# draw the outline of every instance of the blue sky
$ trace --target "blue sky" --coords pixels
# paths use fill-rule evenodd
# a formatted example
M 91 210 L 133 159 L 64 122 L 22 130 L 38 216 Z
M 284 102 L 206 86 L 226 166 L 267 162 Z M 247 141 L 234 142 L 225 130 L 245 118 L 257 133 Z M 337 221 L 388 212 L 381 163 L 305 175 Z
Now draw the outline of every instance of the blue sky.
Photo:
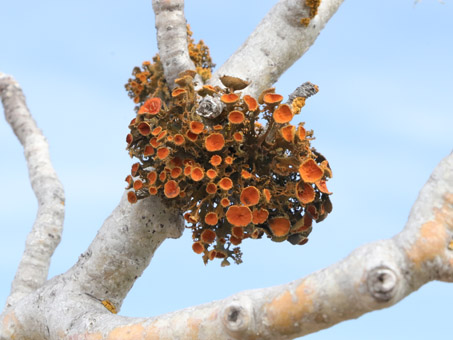
M 238 291 L 286 283 L 340 260 L 361 244 L 393 236 L 402 229 L 417 194 L 438 162 L 452 151 L 453 35 L 453 7 L 451 1 L 424 0 L 416 6 L 412 0 L 347 0 L 331 20 L 308 53 L 283 75 L 277 84 L 277 92 L 286 95 L 303 82 L 310 81 L 320 86 L 320 92 L 308 101 L 300 116 L 315 133 L 314 146 L 329 159 L 334 175 L 329 183 L 334 209 L 329 218 L 315 226 L 308 243 L 301 247 L 261 240 L 245 242 L 242 247 L 244 264 L 221 268 L 215 263 L 204 266 L 199 256 L 192 252 L 189 232 L 177 240 L 168 240 L 157 252 L 151 264 L 123 304 L 121 315 L 151 316 L 226 297 Z M 53 163 L 65 187 L 67 207 L 63 239 L 54 256 L 50 276 L 66 271 L 90 243 L 102 223 L 119 201 L 125 185 L 123 181 L 132 163 L 125 150 L 126 126 L 133 116 L 133 105 L 123 88 L 133 67 L 157 53 L 151 0 L 116 1 L 58 0 L 28 1 L 0 1 L 0 71 L 14 75 L 24 90 L 30 110 L 49 141 Z M 453 286 L 438 282 L 428 284 L 392 308 L 375 312 L 306 337 L 310 339 L 413 339 L 440 338 L 451 333 L 451 309 L 446 302 L 453 298 Z M 29 184 L 22 149 L 4 120 L 0 125 L 0 176 L 2 180 L 0 200 L 0 304 L 4 303 L 29 230 L 35 217 L 37 205 Z M 275 1 L 213 1 L 199 0 L 186 2 L 186 15 L 197 40 L 204 39 L 216 64 L 221 65 L 249 34 Z

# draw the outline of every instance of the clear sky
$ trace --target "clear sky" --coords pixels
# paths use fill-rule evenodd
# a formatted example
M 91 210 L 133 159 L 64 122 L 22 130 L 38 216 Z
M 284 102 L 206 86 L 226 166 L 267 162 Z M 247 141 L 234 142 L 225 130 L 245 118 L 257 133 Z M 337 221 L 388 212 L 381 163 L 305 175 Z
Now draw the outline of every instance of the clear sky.
M 315 226 L 308 243 L 301 247 L 261 240 L 243 242 L 244 264 L 222 268 L 216 262 L 204 267 L 200 257 L 192 252 L 189 232 L 177 240 L 167 240 L 157 252 L 151 264 L 123 304 L 121 315 L 152 316 L 226 297 L 242 290 L 286 283 L 340 260 L 361 244 L 393 236 L 403 228 L 411 207 L 421 188 L 438 162 L 453 150 L 453 94 L 453 5 L 451 1 L 424 0 L 416 6 L 412 0 L 347 0 L 333 17 L 308 53 L 283 75 L 276 85 L 278 93 L 287 95 L 303 82 L 310 81 L 320 86 L 320 92 L 308 101 L 299 117 L 315 132 L 314 146 L 329 159 L 335 177 L 329 182 L 334 210 L 326 220 Z M 14 75 L 24 90 L 30 110 L 49 141 L 53 163 L 64 185 L 67 199 L 63 239 L 54 256 L 50 270 L 51 277 L 66 271 L 90 243 L 103 221 L 119 202 L 132 161 L 124 150 L 128 123 L 134 115 L 133 106 L 123 87 L 134 66 L 151 59 L 157 51 L 151 0 L 111 1 L 66 0 L 0 1 L 0 71 Z M 439 339 L 451 336 L 451 306 L 453 285 L 434 281 L 391 308 L 374 312 L 306 337 L 310 339 Z M 0 124 L 0 236 L 0 305 L 4 304 L 29 231 L 36 214 L 37 205 L 29 184 L 22 148 L 4 120 Z M 186 2 L 186 15 L 196 39 L 203 39 L 210 48 L 214 62 L 221 65 L 249 34 L 275 1 L 218 1 L 195 0 Z

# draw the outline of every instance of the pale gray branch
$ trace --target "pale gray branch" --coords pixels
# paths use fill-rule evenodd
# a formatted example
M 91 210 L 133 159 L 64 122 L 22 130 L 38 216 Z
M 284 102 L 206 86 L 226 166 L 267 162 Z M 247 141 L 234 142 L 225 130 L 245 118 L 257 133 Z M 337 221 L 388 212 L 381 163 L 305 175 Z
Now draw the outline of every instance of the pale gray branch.
M 251 85 L 246 88 L 244 92 L 256 97 L 265 89 L 271 87 L 285 71 L 307 51 L 314 42 L 328 21 L 342 4 L 344 0 L 323 0 L 318 9 L 318 13 L 306 27 L 300 23 L 300 19 L 308 17 L 310 10 L 305 1 L 299 0 L 280 0 L 269 12 L 239 49 L 214 73 L 211 84 L 220 86 L 219 77 L 225 75 L 233 76 L 252 81 Z
M 153 0 L 152 2 L 155 15 L 155 23 L 157 34 L 157 40 L 159 52 L 164 70 L 165 78 L 170 88 L 176 87 L 174 81 L 178 76 L 179 73 L 188 70 L 195 70 L 195 66 L 189 56 L 187 36 L 187 23 L 184 14 L 184 0 Z M 195 79 L 201 85 L 201 78 L 197 75 Z
M 37 289 L 46 281 L 51 257 L 61 238 L 64 216 L 64 191 L 50 160 L 47 141 L 31 116 L 25 102 L 25 98 L 20 87 L 12 77 L 0 72 L 0 95 L 3 105 L 6 119 L 24 148 L 24 152 L 28 167 L 29 175 L 32 187 L 38 201 L 38 212 L 35 222 L 26 242 L 25 250 L 12 285 L 11 293 L 7 300 L 7 306 L 14 304 L 24 296 Z

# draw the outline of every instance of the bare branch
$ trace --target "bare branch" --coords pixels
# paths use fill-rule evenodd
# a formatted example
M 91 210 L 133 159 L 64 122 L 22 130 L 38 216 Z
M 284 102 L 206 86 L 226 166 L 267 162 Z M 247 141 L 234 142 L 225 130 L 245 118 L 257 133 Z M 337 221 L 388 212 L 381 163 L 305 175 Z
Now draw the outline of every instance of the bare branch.
M 306 5 L 306 1 L 296 0 L 280 0 L 262 20 L 255 30 L 243 44 L 214 74 L 211 83 L 219 86 L 219 77 L 225 75 L 233 76 L 252 81 L 251 85 L 245 89 L 245 92 L 253 96 L 257 96 L 265 89 L 274 84 L 283 73 L 308 50 L 328 21 L 342 4 L 343 0 L 322 0 L 318 9 L 318 13 L 309 23 L 306 27 L 301 23 L 301 19 L 309 17 L 311 8 Z
M 46 281 L 51 257 L 61 238 L 64 216 L 64 191 L 50 160 L 47 141 L 31 116 L 25 102 L 25 98 L 20 87 L 14 79 L 10 76 L 0 73 L 0 95 L 4 107 L 5 117 L 24 148 L 24 153 L 28 166 L 30 181 L 38 202 L 38 213 L 32 229 L 27 238 L 25 250 L 12 285 L 11 293 L 7 300 L 7 306 L 12 305 L 24 296 L 40 287 Z
M 153 8 L 155 15 L 155 23 L 157 34 L 157 42 L 166 80 L 171 89 L 175 86 L 174 81 L 180 72 L 188 70 L 195 70 L 194 64 L 190 58 L 187 43 L 187 25 L 184 13 L 184 0 L 153 0 Z M 201 78 L 197 75 L 195 79 L 201 85 Z

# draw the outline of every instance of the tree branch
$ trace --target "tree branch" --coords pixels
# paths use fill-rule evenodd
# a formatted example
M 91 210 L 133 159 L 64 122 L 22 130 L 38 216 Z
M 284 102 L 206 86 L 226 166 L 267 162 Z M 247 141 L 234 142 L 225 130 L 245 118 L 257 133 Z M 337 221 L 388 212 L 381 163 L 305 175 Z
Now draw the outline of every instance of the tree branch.
M 157 40 L 159 52 L 164 70 L 164 75 L 170 88 L 176 87 L 174 81 L 180 72 L 188 70 L 195 70 L 194 64 L 190 58 L 187 43 L 187 25 L 184 13 L 184 0 L 153 0 L 152 2 L 155 15 L 155 25 L 157 33 Z M 195 79 L 199 84 L 202 84 L 201 78 L 197 75 Z
M 49 307 L 46 315 L 38 315 L 53 330 L 46 338 L 121 339 L 174 339 L 179 338 L 222 339 L 291 339 L 324 329 L 346 320 L 358 317 L 368 312 L 392 306 L 430 280 L 453 281 L 453 152 L 439 164 L 422 190 L 412 209 L 406 226 L 402 232 L 391 239 L 376 242 L 360 247 L 343 260 L 327 268 L 285 285 L 243 292 L 225 299 L 153 318 L 128 318 L 110 314 L 99 302 L 91 301 L 88 309 L 80 304 L 81 297 L 67 287 L 61 291 L 65 281 L 60 279 L 37 292 L 38 297 L 27 297 L 16 310 L 2 315 L 0 332 L 9 330 L 8 336 L 25 334 L 22 325 L 30 325 L 30 314 L 36 320 L 39 309 L 30 311 L 30 306 L 37 300 Z
M 38 213 L 32 229 L 27 238 L 25 249 L 15 277 L 12 283 L 12 288 L 6 304 L 8 306 L 12 305 L 24 296 L 40 287 L 46 281 L 51 257 L 61 238 L 64 216 L 64 191 L 50 160 L 47 141 L 31 116 L 25 102 L 25 98 L 20 87 L 12 77 L 0 72 L 0 95 L 3 104 L 6 119 L 24 148 L 24 152 L 28 167 L 29 175 L 32 187 L 38 202 Z
M 309 17 L 312 7 L 306 5 L 308 1 L 294 0 L 280 0 L 263 19 L 253 32 L 243 44 L 214 74 L 211 81 L 211 85 L 220 85 L 219 77 L 225 75 L 235 76 L 245 80 L 253 81 L 244 91 L 253 96 L 257 96 L 265 89 L 271 87 L 286 70 L 308 50 L 328 21 L 342 4 L 343 0 L 322 0 L 318 9 L 318 13 L 309 23 L 306 27 L 301 23 L 301 19 Z

